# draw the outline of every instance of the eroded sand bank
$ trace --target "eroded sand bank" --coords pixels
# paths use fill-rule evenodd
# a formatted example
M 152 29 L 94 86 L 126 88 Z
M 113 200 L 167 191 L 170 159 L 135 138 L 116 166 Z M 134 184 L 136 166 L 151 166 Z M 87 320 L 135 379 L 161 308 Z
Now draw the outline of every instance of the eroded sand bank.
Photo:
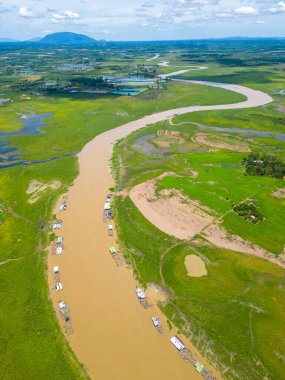
M 173 332 L 168 332 L 166 321 L 156 307 L 145 311 L 139 304 L 135 295 L 136 283 L 130 270 L 125 267 L 117 268 L 107 249 L 114 244 L 116 236 L 111 237 L 107 236 L 107 225 L 103 223 L 102 209 L 106 194 L 113 183 L 109 167 L 113 142 L 146 125 L 160 121 L 178 114 L 202 110 L 239 108 L 256 106 L 270 102 L 271 98 L 265 94 L 239 86 L 217 85 L 239 92 L 248 94 L 249 99 L 243 103 L 221 106 L 187 107 L 165 111 L 132 122 L 102 134 L 86 145 L 78 156 L 80 169 L 80 173 L 68 194 L 69 200 L 68 210 L 62 215 L 63 227 L 58 233 L 64 237 L 65 250 L 62 256 L 49 255 L 49 278 L 50 290 L 54 287 L 52 269 L 55 264 L 59 266 L 63 291 L 59 293 L 51 290 L 51 297 L 58 316 L 58 301 L 63 300 L 70 306 L 74 333 L 68 339 L 79 360 L 85 365 L 91 377 L 98 380 L 121 379 L 139 380 L 198 379 L 202 379 L 190 365 L 185 363 L 170 344 L 169 339 Z M 162 336 L 158 335 L 150 321 L 151 315 L 160 315 L 166 333 Z M 198 358 L 208 367 L 207 362 L 194 351 Z

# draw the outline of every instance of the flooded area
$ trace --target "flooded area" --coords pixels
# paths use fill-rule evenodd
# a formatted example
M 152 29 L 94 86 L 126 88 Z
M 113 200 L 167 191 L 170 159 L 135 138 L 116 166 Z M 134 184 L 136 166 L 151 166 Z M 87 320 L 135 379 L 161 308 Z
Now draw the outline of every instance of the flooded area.
M 157 82 L 157 78 L 140 75 L 129 75 L 127 76 L 106 76 L 102 78 L 115 87 L 115 89 L 110 93 L 114 95 L 131 96 L 136 96 L 148 90 L 149 88 L 154 86 Z
M 9 137 L 22 136 L 38 135 L 44 132 L 40 129 L 49 125 L 49 123 L 45 120 L 53 116 L 53 113 L 48 113 L 37 115 L 33 113 L 27 114 L 18 114 L 22 121 L 23 127 L 19 131 L 13 132 L 0 132 L 0 152 L 0 170 L 6 168 L 17 166 L 24 166 L 36 164 L 46 162 L 60 158 L 71 154 L 64 155 L 53 157 L 47 160 L 33 161 L 23 160 L 21 156 L 21 152 L 15 147 L 11 145 L 13 144 L 9 141 Z
M 31 114 L 24 114 L 20 116 L 18 115 L 22 120 L 23 124 L 23 129 L 22 127 L 19 131 L 13 132 L 0 132 L 0 138 L 3 137 L 26 136 L 31 135 L 41 134 L 44 133 L 39 128 L 44 127 L 50 125 L 46 122 L 44 120 L 53 116 L 53 114 L 52 113 L 48 113 L 37 115 L 33 113 L 29 113 Z
M 194 367 L 183 360 L 169 340 L 176 333 L 175 329 L 169 330 L 167 321 L 155 304 L 145 311 L 138 301 L 136 293 L 137 284 L 130 269 L 125 266 L 118 267 L 109 251 L 109 247 L 116 247 L 116 233 L 109 237 L 107 224 L 103 219 L 103 205 L 110 188 L 114 186 L 109 166 L 114 142 L 132 132 L 149 124 L 164 120 L 175 115 L 199 110 L 240 108 L 266 104 L 272 100 L 269 96 L 257 91 L 238 86 L 237 92 L 248 94 L 248 100 L 240 103 L 216 106 L 193 106 L 170 110 L 150 115 L 99 135 L 94 140 L 87 144 L 78 156 L 80 172 L 68 194 L 68 209 L 64 212 L 58 212 L 58 204 L 56 212 L 63 222 L 62 227 L 58 232 L 64 239 L 64 250 L 62 255 L 48 255 L 48 269 L 50 294 L 61 325 L 62 321 L 59 316 L 59 301 L 65 301 L 69 307 L 74 333 L 67 338 L 78 359 L 83 363 L 91 377 L 98 380 L 129 379 L 143 380 L 202 379 Z M 58 293 L 54 290 L 55 284 L 53 273 L 54 266 L 58 266 L 63 289 Z M 159 317 L 163 326 L 164 335 L 158 334 L 152 324 L 151 317 L 155 315 Z M 185 338 L 181 337 L 199 360 L 210 370 L 211 367 L 191 345 Z M 214 372 L 217 379 L 222 378 Z M 237 86 L 232 86 L 234 91 Z
M 157 136 L 154 134 L 150 134 L 148 135 L 142 136 L 137 139 L 136 140 L 132 145 L 132 148 L 143 154 L 144 154 L 155 157 L 165 158 L 166 154 L 167 153 L 171 152 L 171 149 L 164 148 L 163 150 L 159 148 L 155 147 L 156 146 L 149 141 L 153 139 Z
M 201 277 L 207 275 L 207 270 L 205 264 L 201 258 L 200 257 L 193 254 L 185 257 L 185 261 L 184 261 L 188 276 L 191 277 Z
M 192 122 L 188 123 L 196 126 L 202 129 L 205 129 L 220 132 L 229 132 L 233 133 L 244 134 L 250 137 L 255 137 L 266 138 L 271 137 L 276 139 L 277 140 L 281 141 L 285 141 L 285 134 L 274 132 L 264 131 L 249 129 L 243 129 L 234 127 L 232 128 L 221 127 L 209 126 L 203 124 Z M 178 125 L 180 124 L 175 124 Z
M 13 163 L 16 163 L 19 158 L 19 154 L 20 154 L 17 148 L 11 146 L 10 143 L 2 140 L 0 140 L 0 168 L 6 166 L 4 167 L 9 167 L 13 165 Z

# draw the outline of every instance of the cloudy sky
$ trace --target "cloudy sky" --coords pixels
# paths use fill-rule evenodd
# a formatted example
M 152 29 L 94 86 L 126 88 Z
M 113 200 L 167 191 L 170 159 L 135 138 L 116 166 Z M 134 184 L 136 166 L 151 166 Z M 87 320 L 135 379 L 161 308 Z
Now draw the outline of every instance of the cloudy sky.
M 71 31 L 86 34 L 98 39 L 115 40 L 141 40 L 182 39 L 236 36 L 285 36 L 285 1 L 265 0 L 0 0 L 0 37 L 8 37 L 22 40 L 42 36 L 49 33 L 61 31 Z

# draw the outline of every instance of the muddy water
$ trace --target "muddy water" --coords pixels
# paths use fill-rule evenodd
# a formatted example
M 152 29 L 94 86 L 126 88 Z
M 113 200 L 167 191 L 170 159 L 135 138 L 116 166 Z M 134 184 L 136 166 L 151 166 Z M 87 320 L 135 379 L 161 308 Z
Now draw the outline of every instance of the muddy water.
M 119 379 L 140 380 L 201 379 L 192 366 L 183 361 L 169 341 L 174 332 L 167 330 L 166 320 L 155 306 L 146 311 L 138 303 L 135 293 L 136 283 L 130 270 L 125 267 L 117 268 L 107 248 L 115 244 L 116 236 L 110 238 L 107 234 L 107 225 L 103 222 L 102 210 L 106 194 L 113 183 L 109 167 L 113 143 L 131 132 L 148 124 L 163 120 L 176 114 L 215 108 L 215 106 L 189 107 L 161 112 L 127 124 L 98 136 L 86 146 L 79 155 L 80 174 L 68 194 L 69 200 L 68 210 L 60 216 L 63 220 L 63 227 L 58 234 L 64 237 L 65 250 L 62 256 L 49 256 L 49 279 L 50 289 L 54 287 L 52 267 L 58 264 L 64 291 L 57 293 L 51 290 L 51 297 L 58 315 L 58 302 L 64 300 L 70 306 L 74 333 L 67 338 L 80 361 L 85 365 L 91 377 L 100 380 Z M 270 102 L 269 96 L 249 89 L 249 98 L 246 102 L 232 105 L 217 106 L 217 108 L 239 108 Z M 160 315 L 165 332 L 163 336 L 158 335 L 149 319 L 153 315 Z M 193 350 L 198 359 L 210 368 L 197 352 Z M 187 346 L 192 347 L 188 341 Z
M 155 306 L 145 311 L 136 299 L 135 289 L 137 285 L 130 270 L 125 267 L 117 268 L 113 259 L 107 249 L 115 243 L 116 236 L 111 237 L 107 236 L 107 224 L 103 222 L 102 209 L 105 197 L 113 183 L 108 165 L 108 161 L 112 152 L 112 143 L 128 131 L 120 129 L 99 136 L 84 148 L 79 156 L 80 174 L 68 195 L 69 209 L 62 215 L 63 227 L 60 233 L 64 238 L 65 250 L 62 256 L 49 256 L 50 275 L 54 265 L 59 266 L 63 288 L 61 293 L 52 292 L 52 298 L 57 309 L 57 302 L 64 299 L 70 307 L 74 333 L 68 339 L 79 360 L 86 366 L 91 377 L 104 380 L 111 379 L 165 380 L 177 377 L 184 379 L 201 379 L 192 366 L 183 361 L 169 341 L 173 333 L 169 332 L 166 321 Z M 154 328 L 150 319 L 154 315 L 160 315 L 165 332 L 163 336 L 159 335 Z M 50 279 L 51 289 L 54 282 L 51 275 Z

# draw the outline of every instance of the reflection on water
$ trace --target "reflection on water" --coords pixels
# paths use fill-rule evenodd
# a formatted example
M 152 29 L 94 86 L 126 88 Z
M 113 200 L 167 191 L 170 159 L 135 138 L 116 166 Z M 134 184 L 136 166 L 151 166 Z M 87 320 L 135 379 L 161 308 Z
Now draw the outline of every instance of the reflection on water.
M 19 153 L 17 149 L 18 148 L 12 147 L 10 146 L 9 142 L 8 142 L 1 140 L 0 141 L 0 169 L 2 165 L 3 166 L 8 167 L 12 165 L 11 163 L 16 163 L 18 159 Z
M 113 90 L 111 93 L 111 94 L 118 95 L 132 96 L 136 96 L 146 91 L 146 89 L 127 88 L 126 88 L 122 89 L 116 90 Z
M 12 132 L 8 133 L 4 132 L 0 132 L 0 137 L 8 137 L 21 136 L 32 135 L 41 134 L 43 133 L 39 128 L 50 125 L 47 123 L 43 122 L 43 120 L 52 116 L 54 114 L 50 113 L 47 113 L 39 115 L 36 115 L 33 113 L 25 115 L 22 115 L 21 118 L 23 121 L 23 128 L 20 130 L 16 132 Z
M 136 76 L 137 75 L 131 75 L 129 76 L 108 76 L 102 77 L 106 80 L 111 84 L 117 87 L 117 89 L 111 92 L 112 94 L 119 95 L 136 96 L 145 91 L 146 91 L 149 86 L 153 86 L 157 80 L 156 78 L 151 78 L 140 75 Z

